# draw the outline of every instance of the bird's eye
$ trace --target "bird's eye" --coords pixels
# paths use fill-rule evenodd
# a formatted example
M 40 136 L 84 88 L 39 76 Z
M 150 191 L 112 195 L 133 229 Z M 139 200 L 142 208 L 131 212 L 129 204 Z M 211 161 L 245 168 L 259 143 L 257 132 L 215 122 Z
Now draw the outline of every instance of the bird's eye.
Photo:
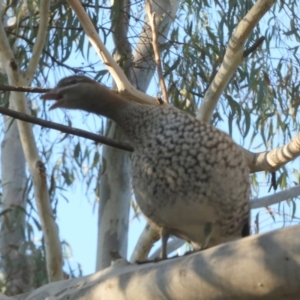
M 71 85 L 77 84 L 77 80 L 76 79 L 72 79 L 69 83 Z

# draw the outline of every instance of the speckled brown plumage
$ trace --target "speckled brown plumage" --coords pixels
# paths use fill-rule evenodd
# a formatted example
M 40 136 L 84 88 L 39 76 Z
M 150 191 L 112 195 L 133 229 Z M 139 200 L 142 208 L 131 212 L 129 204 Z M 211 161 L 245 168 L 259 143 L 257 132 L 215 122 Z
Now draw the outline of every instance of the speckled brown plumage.
M 249 171 L 242 150 L 232 140 L 228 135 L 208 124 L 201 122 L 192 116 L 168 105 L 142 105 L 125 100 L 92 80 L 83 76 L 72 76 L 61 81 L 56 89 L 44 95 L 43 99 L 54 99 L 58 101 L 52 107 L 62 107 L 76 109 L 81 109 L 109 117 L 115 121 L 121 126 L 135 150 L 132 157 L 132 181 L 137 202 L 141 210 L 151 224 L 163 230 L 164 244 L 169 234 L 177 236 L 192 242 L 195 248 L 209 247 L 247 235 L 249 231 Z

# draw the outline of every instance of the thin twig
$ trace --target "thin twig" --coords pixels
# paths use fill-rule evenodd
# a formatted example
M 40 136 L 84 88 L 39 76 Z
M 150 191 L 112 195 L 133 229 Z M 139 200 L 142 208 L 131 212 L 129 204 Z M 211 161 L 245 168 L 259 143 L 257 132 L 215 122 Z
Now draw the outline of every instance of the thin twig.
M 262 44 L 265 39 L 265 37 L 263 36 L 259 38 L 253 43 L 253 45 L 251 46 L 243 52 L 243 54 L 244 58 L 248 56 L 253 52 Z
M 44 88 L 35 87 L 23 86 L 19 86 L 19 87 L 8 85 L 0 84 L 0 91 L 11 91 L 22 92 L 39 93 L 44 93 L 49 91 L 52 89 Z
M 81 137 L 100 143 L 105 144 L 112 147 L 132 152 L 134 151 L 133 147 L 126 143 L 117 142 L 115 140 L 91 133 L 87 131 L 76 128 L 74 128 L 60 124 L 44 120 L 22 113 L 0 106 L 0 113 L 26 122 L 35 124 L 39 125 L 43 127 L 54 129 L 66 133 Z
M 155 59 L 155 62 L 157 67 L 157 71 L 159 79 L 159 83 L 162 91 L 163 97 L 165 102 L 169 102 L 167 90 L 164 79 L 163 75 L 162 68 L 161 60 L 159 51 L 158 42 L 157 31 L 155 19 L 155 12 L 152 12 L 152 9 L 150 1 L 146 1 L 146 8 L 148 16 L 150 23 L 152 34 L 152 42 Z

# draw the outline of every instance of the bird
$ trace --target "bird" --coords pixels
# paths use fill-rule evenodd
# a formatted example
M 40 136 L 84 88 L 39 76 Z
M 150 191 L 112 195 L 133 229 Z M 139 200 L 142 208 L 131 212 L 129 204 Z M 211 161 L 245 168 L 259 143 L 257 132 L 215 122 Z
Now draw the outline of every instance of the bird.
M 168 104 L 142 104 L 128 100 L 105 86 L 83 75 L 75 75 L 61 79 L 55 88 L 41 96 L 44 101 L 56 100 L 50 109 L 62 108 L 69 109 L 77 109 L 103 116 L 115 121 L 122 129 L 133 147 L 131 176 L 133 189 L 138 206 L 150 224 L 160 232 L 162 243 L 161 258 L 167 258 L 167 241 L 170 236 L 174 236 L 184 239 L 192 244 L 194 250 L 201 250 L 250 235 L 249 219 L 250 215 L 250 205 L 249 200 L 250 194 L 249 169 L 241 147 L 235 143 L 229 135 L 206 122 L 202 122 L 195 117 Z

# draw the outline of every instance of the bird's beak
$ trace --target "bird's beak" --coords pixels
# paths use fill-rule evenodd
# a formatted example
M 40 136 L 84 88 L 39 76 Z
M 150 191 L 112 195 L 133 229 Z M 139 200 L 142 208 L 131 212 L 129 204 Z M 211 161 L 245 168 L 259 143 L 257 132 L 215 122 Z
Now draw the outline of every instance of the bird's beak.
M 41 99 L 46 101 L 49 100 L 56 100 L 56 102 L 52 105 L 50 106 L 49 110 L 51 110 L 57 108 L 61 106 L 61 99 L 64 97 L 61 94 L 57 93 L 58 92 L 54 89 L 49 92 L 48 92 L 41 96 Z

